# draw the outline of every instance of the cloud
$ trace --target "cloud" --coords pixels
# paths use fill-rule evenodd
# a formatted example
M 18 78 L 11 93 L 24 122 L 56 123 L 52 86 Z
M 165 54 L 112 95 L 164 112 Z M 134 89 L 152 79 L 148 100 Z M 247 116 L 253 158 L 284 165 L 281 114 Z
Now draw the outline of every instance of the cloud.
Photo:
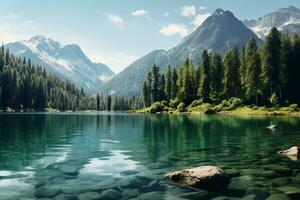
M 192 22 L 192 23 L 195 27 L 195 28 L 201 25 L 211 14 L 212 13 L 203 13 L 205 14 L 200 14 L 196 16 L 196 17 Z
M 130 64 L 136 60 L 139 57 L 133 54 L 129 54 L 120 52 L 117 52 L 112 55 L 105 55 L 97 53 L 95 53 L 89 54 L 89 59 L 90 57 L 93 62 L 102 63 L 108 65 L 114 72 L 118 73 L 120 72 Z
M 202 11 L 207 9 L 208 8 L 204 6 L 200 6 L 199 9 L 199 11 Z
M 21 27 L 26 28 L 34 29 L 36 26 L 36 22 L 33 20 L 28 20 L 24 21 L 21 25 Z
M 123 29 L 121 28 L 125 28 L 125 24 L 123 20 L 120 16 L 109 13 L 107 13 L 107 20 L 111 23 L 117 27 Z
M 165 18 L 166 17 L 169 17 L 170 16 L 169 12 L 168 12 L 164 13 Z
M 149 16 L 149 12 L 145 10 L 134 10 L 136 11 L 132 12 L 132 16 L 137 17 L 148 17 Z
M 166 26 L 164 26 L 160 29 L 160 33 L 161 33 L 167 36 L 175 35 L 177 34 L 181 36 L 179 37 L 183 37 L 182 38 L 188 35 L 188 31 L 186 27 L 186 25 L 180 24 L 170 24 Z
M 185 5 L 187 6 L 183 6 L 181 9 L 181 11 L 180 15 L 183 16 L 188 17 L 195 16 L 196 14 L 196 7 L 193 5 Z
M 16 19 L 20 18 L 19 15 L 15 14 L 8 14 L 10 15 L 6 15 L 5 18 L 8 19 Z

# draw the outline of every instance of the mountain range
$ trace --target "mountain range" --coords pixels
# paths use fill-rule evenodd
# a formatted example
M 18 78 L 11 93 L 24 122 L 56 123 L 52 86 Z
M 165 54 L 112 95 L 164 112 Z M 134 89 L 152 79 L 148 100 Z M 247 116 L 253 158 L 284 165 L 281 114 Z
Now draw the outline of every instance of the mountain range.
M 99 63 L 94 63 L 86 56 L 78 45 L 74 44 L 67 45 L 63 45 L 58 42 L 46 37 L 42 36 L 33 36 L 30 40 L 24 41 L 19 41 L 11 43 L 6 44 L 5 47 L 10 49 L 11 52 L 18 56 L 30 58 L 32 63 L 37 64 L 45 68 L 49 72 L 55 75 L 64 80 L 68 79 L 74 83 L 79 87 L 82 87 L 86 91 L 90 93 L 94 93 L 103 83 L 111 78 L 115 75 L 113 71 L 107 66 L 103 64 Z
M 232 12 L 219 9 L 217 9 L 214 13 L 203 22 L 200 26 L 184 39 L 180 44 L 169 50 L 156 50 L 151 52 L 145 56 L 134 62 L 124 70 L 102 86 L 101 89 L 103 93 L 115 93 L 119 95 L 131 96 L 132 95 L 139 96 L 140 94 L 142 82 L 145 80 L 146 74 L 149 71 L 153 64 L 160 66 L 161 72 L 165 70 L 167 65 L 178 67 L 182 64 L 184 60 L 188 58 L 192 60 L 195 64 L 199 64 L 200 60 L 200 55 L 205 48 L 209 51 L 217 51 L 223 54 L 227 50 L 232 47 L 241 48 L 252 37 L 256 38 L 258 43 L 263 42 L 257 36 L 238 19 L 234 16 Z
M 254 32 L 262 39 L 264 39 L 267 34 L 268 34 L 272 27 L 277 27 L 280 31 L 285 32 L 291 34 L 300 33 L 300 10 L 297 8 L 293 6 L 289 6 L 285 8 L 281 8 L 275 11 L 265 15 L 264 16 L 257 19 L 249 20 L 243 20 L 244 24 L 248 27 Z
M 93 63 L 83 52 L 79 46 L 75 44 L 67 45 L 62 45 L 58 42 L 42 36 L 36 36 L 27 41 L 19 41 L 5 45 L 14 54 L 30 58 L 32 62 L 41 65 L 48 71 L 63 79 L 68 79 L 75 83 L 77 86 L 82 87 L 87 91 L 94 94 L 97 92 L 104 94 L 111 93 L 124 96 L 139 96 L 142 83 L 153 64 L 160 66 L 161 71 L 165 71 L 168 64 L 174 67 L 179 67 L 185 59 L 189 58 L 196 64 L 200 64 L 200 56 L 203 50 L 213 51 L 217 51 L 222 54 L 232 47 L 240 48 L 245 45 L 250 38 L 254 37 L 259 45 L 262 43 L 265 37 L 273 26 L 277 27 L 281 31 L 291 34 L 300 33 L 300 9 L 290 6 L 279 9 L 256 19 L 240 21 L 232 12 L 219 9 L 215 10 L 205 21 L 190 34 L 182 40 L 180 44 L 168 50 L 159 49 L 153 51 L 133 62 L 117 75 L 105 65 L 100 63 Z

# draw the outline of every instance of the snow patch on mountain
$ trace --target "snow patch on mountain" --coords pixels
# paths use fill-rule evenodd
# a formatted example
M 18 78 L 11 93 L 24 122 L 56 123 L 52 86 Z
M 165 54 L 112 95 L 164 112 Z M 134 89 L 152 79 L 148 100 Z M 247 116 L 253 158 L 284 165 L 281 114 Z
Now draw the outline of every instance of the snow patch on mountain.
M 67 45 L 63 45 L 58 42 L 40 35 L 32 37 L 30 40 L 24 41 L 19 41 L 12 43 L 7 44 L 6 47 L 10 49 L 11 52 L 19 56 L 22 56 L 31 59 L 32 63 L 38 64 L 45 68 L 47 71 L 56 75 L 62 79 L 67 79 L 75 83 L 79 87 L 81 87 L 88 91 L 92 93 L 97 92 L 98 88 L 105 82 L 112 78 L 115 75 L 113 71 L 109 69 L 106 65 L 99 63 L 93 63 L 83 52 L 79 46 L 75 44 Z

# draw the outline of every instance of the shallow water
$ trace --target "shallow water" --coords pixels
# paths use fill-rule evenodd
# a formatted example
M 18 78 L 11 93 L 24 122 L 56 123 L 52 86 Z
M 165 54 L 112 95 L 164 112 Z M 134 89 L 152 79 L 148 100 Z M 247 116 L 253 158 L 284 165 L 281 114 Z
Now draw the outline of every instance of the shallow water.
M 300 118 L 284 117 L 245 117 L 223 116 L 149 115 L 136 114 L 95 112 L 93 113 L 44 113 L 0 114 L 0 199 L 36 199 L 45 197 L 52 199 L 267 199 L 281 199 L 285 198 L 300 199 L 300 162 L 276 154 L 276 152 L 300 144 Z M 215 165 L 224 169 L 232 178 L 228 189 L 221 193 L 213 193 L 191 188 L 181 187 L 164 179 L 163 176 L 166 172 L 203 165 Z M 273 131 L 264 128 L 272 123 L 280 125 L 277 130 Z

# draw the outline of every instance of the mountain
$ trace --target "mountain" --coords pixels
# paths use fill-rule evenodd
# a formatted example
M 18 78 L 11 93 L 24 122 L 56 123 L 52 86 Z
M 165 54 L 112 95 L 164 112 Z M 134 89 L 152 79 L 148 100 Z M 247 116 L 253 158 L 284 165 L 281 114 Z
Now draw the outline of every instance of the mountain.
M 276 27 L 281 31 L 286 32 L 291 34 L 300 33 L 300 10 L 294 6 L 290 6 L 285 8 L 281 8 L 275 11 L 265 15 L 255 20 L 244 20 L 244 24 L 253 31 L 262 39 L 268 34 L 271 28 L 275 26 Z
M 150 52 L 150 53 L 134 62 L 113 78 L 101 86 L 100 90 L 104 93 L 115 93 L 120 95 L 131 96 L 133 95 L 138 96 L 140 95 L 142 82 L 145 80 L 146 74 L 149 71 L 153 64 L 158 64 L 163 72 L 168 64 L 177 67 L 188 58 L 192 59 L 194 63 L 199 64 L 201 54 L 204 49 L 208 49 L 210 51 L 220 51 L 222 54 L 231 47 L 241 48 L 251 37 L 255 37 L 259 43 L 263 42 L 249 29 L 229 11 L 225 11 L 221 9 L 218 9 L 209 17 L 194 31 L 190 35 L 183 39 L 183 41 L 175 47 L 169 50 L 157 50 Z
M 64 80 L 68 79 L 74 83 L 79 87 L 83 87 L 86 91 L 91 93 L 96 91 L 104 82 L 108 80 L 114 76 L 114 72 L 109 69 L 106 65 L 99 63 L 94 63 L 86 56 L 78 45 L 74 44 L 66 45 L 62 45 L 58 42 L 43 36 L 36 36 L 27 41 L 19 41 L 11 43 L 8 43 L 5 47 L 10 49 L 12 53 L 18 56 L 22 56 L 31 59 L 32 63 L 41 65 L 43 67 L 49 72 L 54 74 L 60 78 Z

